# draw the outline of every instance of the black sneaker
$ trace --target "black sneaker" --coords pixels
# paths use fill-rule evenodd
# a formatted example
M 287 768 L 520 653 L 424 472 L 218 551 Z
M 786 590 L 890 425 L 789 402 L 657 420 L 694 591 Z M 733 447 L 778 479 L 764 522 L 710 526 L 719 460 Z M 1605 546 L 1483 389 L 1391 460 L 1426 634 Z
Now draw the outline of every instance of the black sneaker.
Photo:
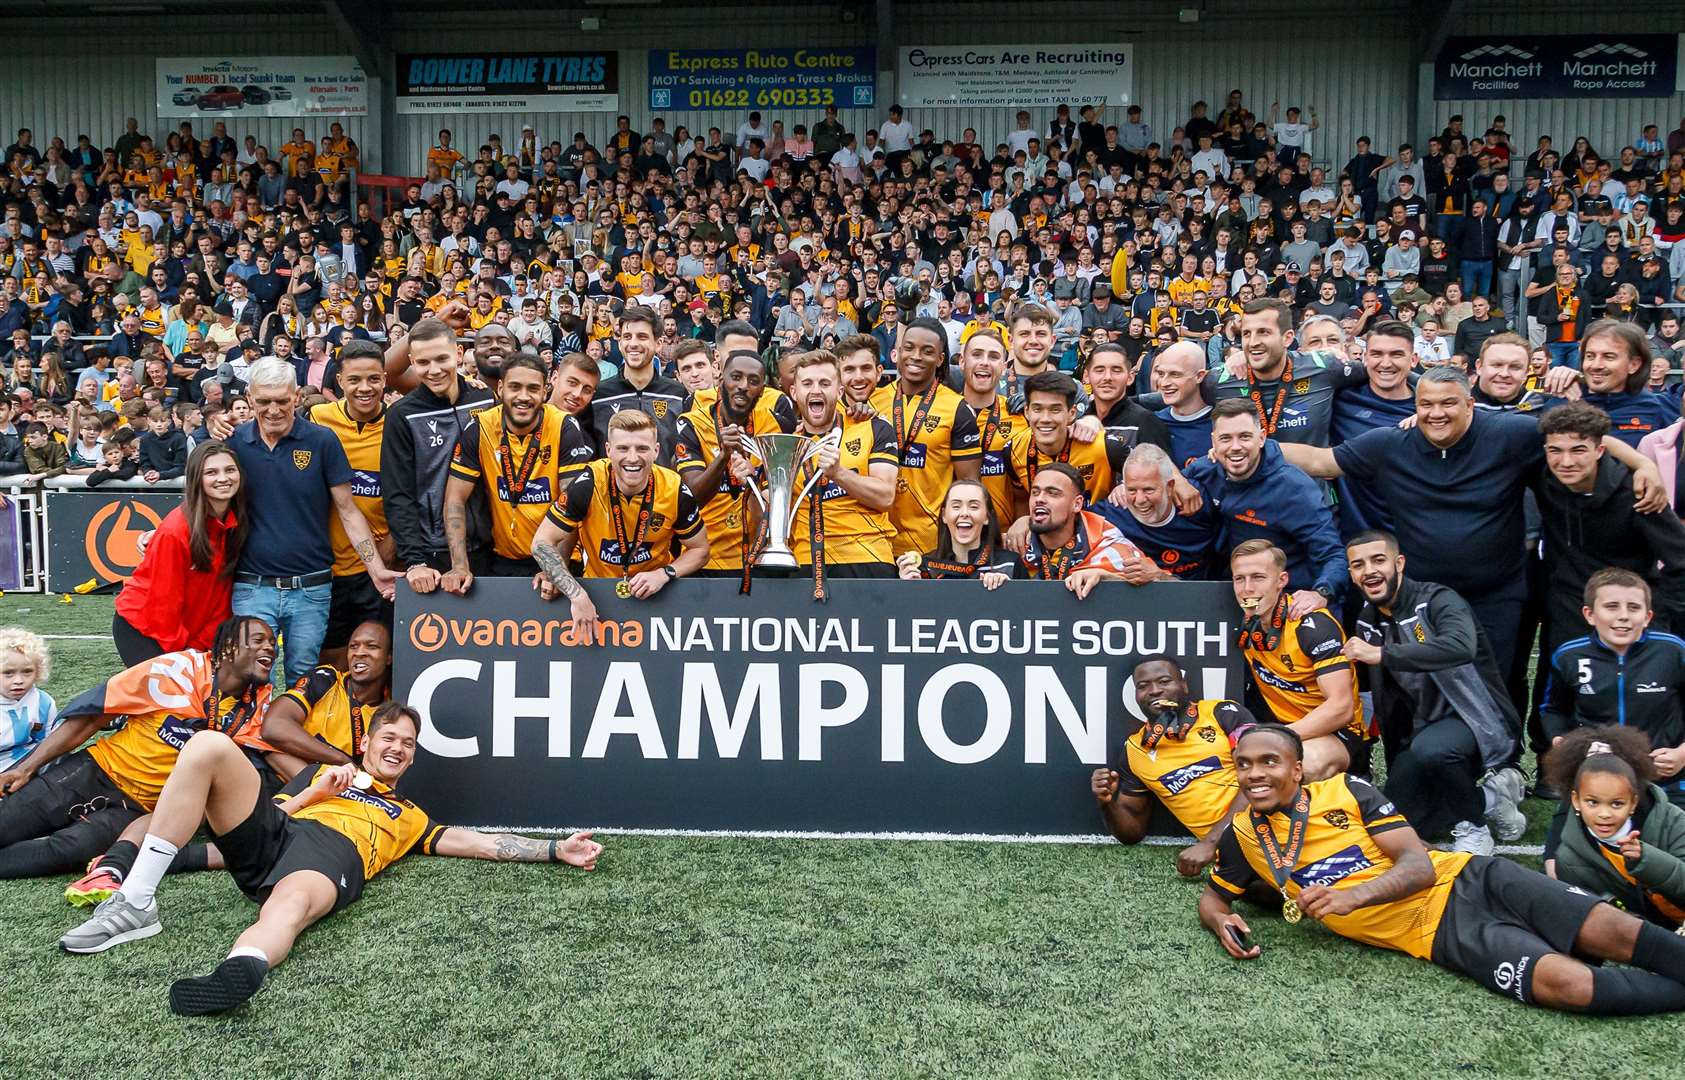
M 177 980 L 170 988 L 169 1000 L 172 1012 L 184 1016 L 200 1016 L 228 1011 L 249 1000 L 261 986 L 269 966 L 261 959 L 250 955 L 227 958 L 208 975 Z

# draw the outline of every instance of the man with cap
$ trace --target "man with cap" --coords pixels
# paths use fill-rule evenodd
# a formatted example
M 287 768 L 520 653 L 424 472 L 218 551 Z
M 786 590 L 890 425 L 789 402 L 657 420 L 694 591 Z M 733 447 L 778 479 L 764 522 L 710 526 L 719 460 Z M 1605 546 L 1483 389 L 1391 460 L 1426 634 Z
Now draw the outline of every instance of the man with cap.
M 1390 296 L 1395 298 L 1403 286 L 1406 275 L 1418 278 L 1420 269 L 1420 251 L 1414 246 L 1418 235 L 1414 229 L 1407 228 L 1399 233 L 1397 244 L 1388 249 L 1382 264 L 1383 279 Z M 1400 179 L 1407 180 L 1408 176 Z

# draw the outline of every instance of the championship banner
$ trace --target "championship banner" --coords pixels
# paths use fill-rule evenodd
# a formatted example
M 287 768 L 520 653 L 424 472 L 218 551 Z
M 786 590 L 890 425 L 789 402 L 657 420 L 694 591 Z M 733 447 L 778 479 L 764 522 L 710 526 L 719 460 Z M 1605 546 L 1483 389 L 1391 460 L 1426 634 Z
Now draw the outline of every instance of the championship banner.
M 1128 105 L 1131 101 L 1134 64 L 1134 44 L 1088 45 L 914 46 L 899 49 L 897 83 L 900 104 L 911 108 L 976 107 L 1049 108 L 1068 103 L 1074 113 L 1084 104 Z
M 67 593 L 90 583 L 97 587 L 127 580 L 141 562 L 140 538 L 158 527 L 165 515 L 182 502 L 180 490 L 171 492 L 57 490 L 49 489 L 44 494 L 46 541 L 46 591 Z
M 330 115 L 357 116 L 368 114 L 367 77 L 355 59 L 348 56 L 294 56 L 235 59 L 221 58 L 159 58 L 155 60 L 155 104 L 159 118 L 193 118 L 219 115 L 293 117 Z
M 396 111 L 401 114 L 443 110 L 557 112 L 618 112 L 618 53 L 610 50 L 531 53 L 450 53 L 404 54 L 397 57 Z
M 1434 98 L 1438 100 L 1642 97 L 1663 99 L 1675 93 L 1681 37 L 1674 34 L 1579 34 L 1563 35 L 1450 37 L 1434 61 Z
M 650 50 L 648 56 L 649 84 L 649 107 L 652 111 L 777 108 L 870 107 L 875 104 L 876 72 L 875 50 L 870 47 L 824 47 L 789 49 Z
M 417 758 L 403 789 L 438 820 L 468 826 L 1087 836 L 1103 831 L 1088 785 L 1093 768 L 1116 760 L 1134 705 L 1132 668 L 1141 655 L 1165 651 L 1183 662 L 1195 696 L 1232 697 L 1241 693 L 1241 660 L 1234 647 L 1237 611 L 1226 583 L 1102 584 L 1083 602 L 1055 582 L 1011 582 L 992 594 L 975 582 L 831 581 L 829 602 L 815 603 L 807 579 L 760 579 L 746 598 L 730 580 L 680 580 L 647 601 L 616 599 L 612 581 L 585 584 L 602 618 L 600 645 L 579 642 L 566 600 L 541 602 L 527 580 L 484 578 L 465 597 L 398 590 L 394 695 L 423 717 Z

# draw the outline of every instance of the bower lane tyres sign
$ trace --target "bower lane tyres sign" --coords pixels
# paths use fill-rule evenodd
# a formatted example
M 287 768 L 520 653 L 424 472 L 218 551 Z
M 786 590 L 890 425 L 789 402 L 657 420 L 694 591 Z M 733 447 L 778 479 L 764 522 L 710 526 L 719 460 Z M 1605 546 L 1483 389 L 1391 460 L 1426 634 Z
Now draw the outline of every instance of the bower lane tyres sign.
M 92 580 L 95 587 L 127 580 L 141 562 L 140 537 L 157 528 L 166 514 L 181 503 L 180 491 L 156 493 L 129 490 L 89 491 L 49 489 L 44 495 L 47 527 L 46 590 L 66 593 Z
M 399 590 L 395 695 L 418 709 L 423 719 L 418 755 L 404 789 L 440 821 L 476 826 L 1044 835 L 1089 835 L 1101 830 L 1087 781 L 1092 769 L 1115 758 L 1135 710 L 1130 673 L 1139 656 L 1163 651 L 1182 659 L 1198 696 L 1236 696 L 1241 687 L 1231 592 L 1221 583 L 1105 584 L 1082 602 L 1054 583 L 1015 582 L 992 594 L 972 582 L 834 582 L 829 603 L 815 603 L 805 580 L 763 580 L 744 598 L 730 581 L 679 581 L 647 602 L 616 599 L 607 582 L 587 586 L 604 620 L 601 644 L 581 644 L 565 603 L 540 602 L 524 579 L 480 579 L 468 598 Z

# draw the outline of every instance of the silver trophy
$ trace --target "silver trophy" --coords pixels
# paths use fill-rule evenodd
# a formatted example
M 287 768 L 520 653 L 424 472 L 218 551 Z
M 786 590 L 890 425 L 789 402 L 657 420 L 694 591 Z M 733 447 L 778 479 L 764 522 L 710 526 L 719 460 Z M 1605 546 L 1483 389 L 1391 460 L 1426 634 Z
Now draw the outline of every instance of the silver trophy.
M 765 491 L 751 478 L 747 486 L 761 505 L 766 541 L 755 561 L 755 566 L 782 569 L 794 569 L 800 564 L 789 543 L 797 509 L 823 476 L 818 470 L 797 491 L 803 465 L 826 448 L 837 449 L 841 444 L 841 429 L 837 428 L 818 440 L 795 434 L 742 435 L 740 447 L 745 455 L 760 463 L 765 474 Z

